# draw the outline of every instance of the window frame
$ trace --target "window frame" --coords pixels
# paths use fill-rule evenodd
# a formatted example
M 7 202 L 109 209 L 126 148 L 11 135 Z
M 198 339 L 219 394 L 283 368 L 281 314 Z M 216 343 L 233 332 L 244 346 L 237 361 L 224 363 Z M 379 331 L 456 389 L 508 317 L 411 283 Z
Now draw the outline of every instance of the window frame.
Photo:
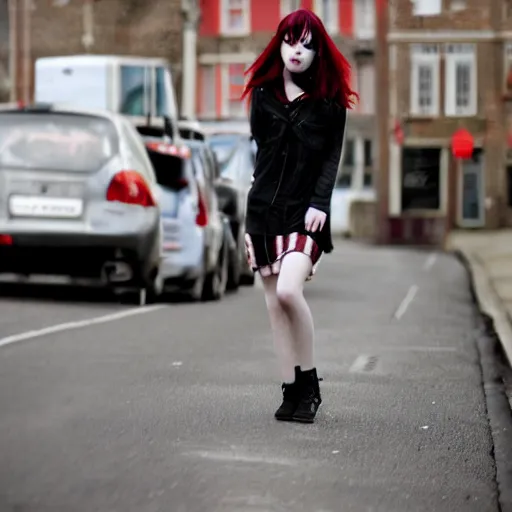
M 330 6 L 334 12 L 333 16 L 329 20 L 325 20 L 325 16 L 323 10 L 323 0 L 315 0 L 314 5 L 314 12 L 320 17 L 323 22 L 328 33 L 332 35 L 334 34 L 338 34 L 340 30 L 339 23 L 339 0 L 327 0 L 330 2 Z
M 504 94 L 510 93 L 511 92 L 507 85 L 507 80 L 509 71 L 512 71 L 512 40 L 507 40 L 509 41 L 504 41 L 503 50 L 503 73 L 502 90 Z M 511 8 L 512 10 L 512 3 Z
M 221 68 L 221 112 L 222 112 L 221 116 L 225 118 L 240 119 L 246 119 L 248 114 L 247 108 L 245 107 L 242 112 L 232 114 L 230 108 L 231 101 L 230 86 L 230 75 L 229 70 L 231 65 L 239 65 L 247 68 L 250 64 L 245 61 L 231 61 L 220 64 Z M 247 77 L 244 77 L 244 85 L 247 81 Z
M 440 55 L 438 45 L 424 44 L 412 44 L 410 48 L 410 112 L 413 116 L 422 117 L 437 117 L 440 113 Z M 432 95 L 432 103 L 430 107 L 426 109 L 420 106 L 420 89 L 419 91 L 420 82 L 419 75 L 421 67 L 430 67 L 432 72 L 432 85 L 431 89 Z
M 118 68 L 119 78 L 118 88 L 119 100 L 119 112 L 123 115 L 136 118 L 145 117 L 149 114 L 153 117 L 159 118 L 166 114 L 172 116 L 176 114 L 174 91 L 170 79 L 169 70 L 166 66 L 159 64 L 129 63 L 121 63 Z M 143 111 L 142 115 L 128 113 L 122 110 L 125 99 L 123 85 L 123 68 L 136 68 L 143 69 L 144 73 L 143 84 Z M 158 70 L 162 69 L 162 91 L 164 95 L 164 99 L 166 112 L 159 112 L 159 106 L 157 101 L 158 93 L 157 82 Z
M 445 46 L 445 100 L 444 111 L 446 117 L 472 117 L 477 115 L 478 111 L 477 97 L 478 93 L 477 58 L 476 45 L 472 43 L 465 43 L 461 44 L 450 44 Z M 470 76 L 469 81 L 470 86 L 469 93 L 469 105 L 466 107 L 457 107 L 457 85 L 456 70 L 458 64 L 468 64 Z M 462 51 L 449 51 L 457 48 Z
M 218 87 L 217 80 L 217 64 L 202 64 L 199 66 L 200 74 L 200 90 L 199 92 L 200 98 L 199 102 L 200 110 L 199 114 L 201 118 L 208 119 L 213 119 L 217 117 L 217 92 Z M 207 95 L 206 91 L 208 91 L 208 95 L 211 95 L 213 100 L 212 105 L 207 105 Z M 212 82 L 207 81 L 207 78 L 211 78 Z M 211 76 L 207 76 L 210 74 L 211 72 Z
M 355 36 L 359 39 L 374 39 L 376 35 L 376 19 L 375 6 L 373 0 L 354 0 L 354 6 L 353 4 L 354 14 L 353 16 L 354 20 L 354 25 L 353 29 Z M 372 23 L 368 23 L 370 18 Z M 368 14 L 369 10 L 371 14 Z
M 302 0 L 280 0 L 280 17 L 283 18 L 285 17 L 296 10 L 302 7 Z M 295 5 L 299 5 L 296 8 Z
M 219 5 L 220 10 L 221 32 L 222 36 L 236 37 L 249 35 L 251 31 L 251 0 L 220 0 Z M 231 2 L 239 2 L 241 6 L 243 19 L 243 25 L 240 29 L 236 29 L 229 27 L 229 11 L 232 9 Z

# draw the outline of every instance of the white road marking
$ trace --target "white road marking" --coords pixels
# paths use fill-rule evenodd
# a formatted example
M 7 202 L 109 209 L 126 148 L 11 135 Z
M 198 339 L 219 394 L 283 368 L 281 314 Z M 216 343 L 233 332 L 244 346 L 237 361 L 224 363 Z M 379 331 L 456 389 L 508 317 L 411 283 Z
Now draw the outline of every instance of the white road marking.
M 223 462 L 237 462 L 254 464 L 255 463 L 259 463 L 275 465 L 290 466 L 296 466 L 297 461 L 295 460 L 285 458 L 261 455 L 253 455 L 238 453 L 235 451 L 231 452 L 225 451 L 208 451 L 204 450 L 200 451 L 189 452 L 188 455 L 197 456 L 204 459 L 208 459 Z
M 418 289 L 418 285 L 412 285 L 409 289 L 406 295 L 394 315 L 395 319 L 399 320 L 405 313 L 407 309 L 412 302 L 417 293 Z
M 128 317 L 152 312 L 169 306 L 161 305 L 152 305 L 154 306 L 132 308 L 127 310 L 98 317 L 77 321 L 59 324 L 36 330 L 29 331 L 5 337 L 0 339 L 0 347 L 17 342 L 35 338 L 59 332 L 77 329 L 119 320 Z
M 434 265 L 435 264 L 437 259 L 437 254 L 432 252 L 426 260 L 423 266 L 423 270 L 425 271 L 429 271 Z

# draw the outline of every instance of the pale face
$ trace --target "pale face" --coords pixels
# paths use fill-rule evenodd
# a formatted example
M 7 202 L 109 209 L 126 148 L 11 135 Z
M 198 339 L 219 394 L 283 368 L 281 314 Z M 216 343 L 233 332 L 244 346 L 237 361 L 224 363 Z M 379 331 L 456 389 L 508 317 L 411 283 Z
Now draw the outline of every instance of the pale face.
M 282 42 L 281 47 L 281 55 L 285 68 L 292 73 L 303 73 L 310 67 L 314 59 L 316 53 L 313 48 L 311 34 L 305 34 L 293 46 L 286 37 Z

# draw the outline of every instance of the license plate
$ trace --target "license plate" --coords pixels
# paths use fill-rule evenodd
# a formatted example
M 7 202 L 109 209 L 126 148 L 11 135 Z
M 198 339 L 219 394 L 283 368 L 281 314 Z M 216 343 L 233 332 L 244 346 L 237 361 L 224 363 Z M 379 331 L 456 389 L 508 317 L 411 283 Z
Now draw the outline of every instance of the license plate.
M 81 216 L 83 212 L 83 201 L 80 199 L 48 197 L 37 197 L 14 195 L 9 198 L 9 209 L 11 215 L 19 217 L 61 218 L 77 218 Z

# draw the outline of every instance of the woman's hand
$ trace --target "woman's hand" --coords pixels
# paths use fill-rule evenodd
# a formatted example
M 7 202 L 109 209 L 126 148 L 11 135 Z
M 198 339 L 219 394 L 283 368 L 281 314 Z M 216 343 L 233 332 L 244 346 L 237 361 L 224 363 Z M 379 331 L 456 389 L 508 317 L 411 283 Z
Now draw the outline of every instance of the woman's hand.
M 306 213 L 305 220 L 305 230 L 312 232 L 320 231 L 323 227 L 325 223 L 327 215 L 323 212 L 319 210 L 312 207 L 309 207 Z

